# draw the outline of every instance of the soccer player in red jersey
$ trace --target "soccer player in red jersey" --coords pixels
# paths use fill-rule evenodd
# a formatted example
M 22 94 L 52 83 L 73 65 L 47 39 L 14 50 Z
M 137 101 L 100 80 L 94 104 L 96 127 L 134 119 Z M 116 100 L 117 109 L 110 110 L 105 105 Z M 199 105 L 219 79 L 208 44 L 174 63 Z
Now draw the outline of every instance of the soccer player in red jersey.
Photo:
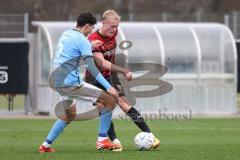
M 103 44 L 93 49 L 93 54 L 95 62 L 104 77 L 109 83 L 113 85 L 115 89 L 119 92 L 119 97 L 116 101 L 122 110 L 128 115 L 129 115 L 136 125 L 140 128 L 142 132 L 146 132 L 151 133 L 150 129 L 139 112 L 132 106 L 130 104 L 126 98 L 124 91 L 119 80 L 116 75 L 116 73 L 121 73 L 128 81 L 132 81 L 132 72 L 115 64 L 115 53 L 117 44 L 116 43 L 116 37 L 118 33 L 118 28 L 120 20 L 120 16 L 116 12 L 112 10 L 108 10 L 103 13 L 102 20 L 102 25 L 99 30 L 93 33 L 88 36 L 89 41 L 100 40 Z M 116 144 L 121 144 L 117 137 L 115 132 L 113 123 L 111 121 L 111 125 L 109 129 L 108 134 L 109 138 Z M 98 87 L 104 89 L 87 71 L 86 76 L 86 82 Z M 152 147 L 154 149 L 159 147 L 160 141 L 155 137 L 154 143 Z M 120 151 L 123 149 L 121 148 L 118 150 Z

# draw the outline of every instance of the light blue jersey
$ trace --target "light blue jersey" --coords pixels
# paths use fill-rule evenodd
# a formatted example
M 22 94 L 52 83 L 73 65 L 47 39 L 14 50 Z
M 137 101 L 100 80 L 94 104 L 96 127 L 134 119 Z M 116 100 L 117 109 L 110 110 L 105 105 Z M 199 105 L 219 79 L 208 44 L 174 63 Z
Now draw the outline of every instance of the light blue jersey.
M 80 77 L 80 72 L 78 68 L 79 67 L 80 59 L 84 56 L 92 56 L 92 49 L 91 44 L 85 36 L 80 32 L 72 29 L 73 30 L 68 30 L 66 31 L 61 35 L 55 55 L 54 60 L 54 68 L 60 67 L 61 71 L 62 72 L 57 72 L 57 73 L 54 78 L 55 78 L 55 87 L 59 87 L 76 85 L 81 84 L 83 80 Z

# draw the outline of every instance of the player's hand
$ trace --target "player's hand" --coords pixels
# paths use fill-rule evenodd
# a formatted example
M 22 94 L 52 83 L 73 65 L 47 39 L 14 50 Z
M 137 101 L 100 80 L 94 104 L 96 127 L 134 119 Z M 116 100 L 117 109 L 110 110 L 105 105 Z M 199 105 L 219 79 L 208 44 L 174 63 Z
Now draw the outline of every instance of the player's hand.
M 102 46 L 103 42 L 99 40 L 95 40 L 91 42 L 92 47 L 93 49 L 98 48 L 101 44 Z
M 107 92 L 115 98 L 113 99 L 118 99 L 118 95 L 119 97 L 118 93 L 115 88 L 112 87 L 108 89 Z
M 128 71 L 125 73 L 124 74 L 125 78 L 127 79 L 125 80 L 131 81 L 132 79 L 132 72 Z

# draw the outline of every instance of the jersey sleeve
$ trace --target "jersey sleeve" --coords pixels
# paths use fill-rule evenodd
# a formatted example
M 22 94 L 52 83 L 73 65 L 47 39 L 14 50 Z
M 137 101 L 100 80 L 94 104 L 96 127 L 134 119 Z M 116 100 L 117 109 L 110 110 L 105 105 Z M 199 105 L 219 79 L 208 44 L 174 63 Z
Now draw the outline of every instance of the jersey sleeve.
M 80 50 L 81 56 L 92 56 L 92 49 L 91 44 L 87 39 L 80 42 L 82 43 L 79 44 L 79 48 Z

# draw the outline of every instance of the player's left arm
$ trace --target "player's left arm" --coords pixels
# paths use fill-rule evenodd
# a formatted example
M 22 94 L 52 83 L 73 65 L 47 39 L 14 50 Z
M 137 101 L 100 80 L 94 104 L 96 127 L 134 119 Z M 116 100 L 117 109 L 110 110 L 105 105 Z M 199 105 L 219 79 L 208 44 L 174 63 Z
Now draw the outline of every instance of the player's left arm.
M 132 72 L 130 72 L 130 71 L 126 69 L 116 65 L 112 63 L 105 59 L 104 58 L 101 52 L 94 52 L 93 54 L 95 62 L 97 65 L 97 66 L 107 70 L 110 70 L 111 71 L 120 73 L 124 75 L 128 81 L 131 81 L 132 79 Z

